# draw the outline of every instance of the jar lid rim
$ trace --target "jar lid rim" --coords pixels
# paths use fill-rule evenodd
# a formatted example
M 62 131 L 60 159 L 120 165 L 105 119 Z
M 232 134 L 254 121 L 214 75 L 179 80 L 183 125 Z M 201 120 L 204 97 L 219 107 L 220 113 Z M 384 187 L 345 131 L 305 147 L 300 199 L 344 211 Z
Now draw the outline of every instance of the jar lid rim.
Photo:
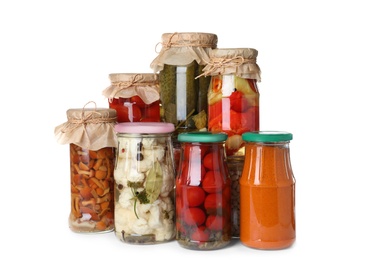
M 289 141 L 293 139 L 293 135 L 291 133 L 283 131 L 254 131 L 250 132 L 247 132 L 242 135 L 243 140 L 245 141 L 254 142 L 282 142 Z
M 227 134 L 222 132 L 218 133 L 213 133 L 209 131 L 199 131 L 195 132 L 190 132 L 180 133 L 178 136 L 178 141 L 181 142 L 199 142 L 203 143 L 218 142 L 222 142 L 227 140 Z
M 170 133 L 174 132 L 174 126 L 172 123 L 160 122 L 124 122 L 122 123 L 117 123 L 115 126 L 115 131 L 118 133 L 128 133 L 145 134 L 166 133 Z

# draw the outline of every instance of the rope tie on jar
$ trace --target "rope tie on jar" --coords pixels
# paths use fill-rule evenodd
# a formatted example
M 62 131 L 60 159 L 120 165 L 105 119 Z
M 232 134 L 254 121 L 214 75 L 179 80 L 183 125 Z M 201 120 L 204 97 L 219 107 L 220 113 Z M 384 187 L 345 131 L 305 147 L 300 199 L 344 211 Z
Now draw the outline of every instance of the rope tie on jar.
M 213 43 L 201 43 L 191 42 L 187 42 L 173 41 L 172 38 L 179 33 L 176 32 L 171 35 L 166 43 L 165 42 L 161 42 L 157 43 L 155 47 L 155 51 L 156 53 L 160 53 L 162 51 L 157 51 L 157 47 L 160 45 L 162 45 L 162 50 L 166 50 L 171 48 L 174 47 L 176 48 L 181 47 L 195 47 L 210 48 L 214 48 L 217 46 Z
M 113 98 L 117 95 L 116 94 L 124 89 L 131 87 L 134 85 L 139 86 L 148 86 L 152 84 L 154 83 L 153 82 L 141 82 L 139 81 L 143 80 L 143 76 L 140 74 L 136 74 L 131 80 L 127 81 L 122 81 L 112 82 L 111 85 L 115 87 L 115 91 L 112 93 L 111 94 L 109 98 L 109 102 L 112 102 Z M 155 83 L 153 84 L 157 84 L 157 80 Z
M 203 73 L 199 75 L 194 79 L 196 79 L 202 76 L 207 76 L 212 74 L 219 70 L 222 70 L 221 75 L 224 72 L 225 68 L 236 68 L 244 64 L 252 64 L 256 63 L 256 59 L 245 59 L 245 58 L 241 56 L 237 56 L 233 58 L 214 58 L 209 62 L 207 64 Z
M 61 128 L 61 132 L 64 133 L 70 132 L 77 128 L 81 126 L 83 127 L 85 132 L 87 133 L 86 129 L 86 125 L 89 124 L 98 124 L 111 123 L 115 123 L 117 118 L 115 117 L 101 117 L 104 115 L 101 113 L 96 111 L 96 103 L 92 101 L 90 101 L 83 107 L 81 117 L 80 119 L 75 119 L 73 118 L 69 119 L 67 123 Z M 95 105 L 95 111 L 92 111 L 86 115 L 85 114 L 85 108 L 88 103 L 94 103 Z M 94 115 L 96 115 L 99 117 L 94 117 Z

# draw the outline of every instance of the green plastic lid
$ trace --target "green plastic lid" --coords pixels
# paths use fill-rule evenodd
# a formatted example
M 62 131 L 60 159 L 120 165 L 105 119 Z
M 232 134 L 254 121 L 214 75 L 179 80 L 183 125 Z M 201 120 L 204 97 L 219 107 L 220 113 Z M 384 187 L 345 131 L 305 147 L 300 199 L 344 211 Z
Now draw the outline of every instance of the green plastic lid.
M 180 133 L 178 136 L 178 141 L 181 142 L 199 142 L 204 143 L 219 142 L 226 141 L 228 136 L 224 133 L 214 133 L 207 131 L 201 131 L 197 132 L 192 132 Z
M 242 135 L 242 137 L 244 141 L 253 142 L 283 142 L 292 140 L 293 136 L 292 134 L 288 132 L 278 131 L 258 131 L 254 132 L 247 132 Z

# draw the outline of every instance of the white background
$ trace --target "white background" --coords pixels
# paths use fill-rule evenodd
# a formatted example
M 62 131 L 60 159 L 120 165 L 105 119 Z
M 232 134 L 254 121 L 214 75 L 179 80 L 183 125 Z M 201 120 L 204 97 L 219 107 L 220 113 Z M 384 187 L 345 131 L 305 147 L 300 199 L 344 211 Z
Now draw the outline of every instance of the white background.
M 150 257 L 180 259 L 214 259 L 219 256 L 241 257 L 248 259 L 328 259 L 332 257 L 358 257 L 381 259 L 389 258 L 390 229 L 389 134 L 390 41 L 389 37 L 390 11 L 384 1 L 251 1 L 247 0 L 143 1 L 73 1 L 13 0 L 0 2 L 0 37 L 1 135 L 2 151 L 1 155 L 0 254 L 8 259 L 59 257 L 66 259 L 129 259 Z M 155 48 L 164 32 L 208 32 L 217 34 L 219 48 L 251 47 L 259 51 L 257 62 L 262 70 L 260 120 L 262 130 L 282 130 L 292 132 L 294 137 L 291 143 L 292 164 L 297 183 L 296 195 L 297 240 L 291 249 L 277 251 L 264 251 L 247 248 L 237 241 L 229 247 L 215 251 L 194 251 L 181 248 L 175 241 L 166 244 L 137 246 L 120 242 L 113 233 L 90 235 L 77 234 L 70 231 L 67 223 L 70 207 L 68 145 L 58 145 L 54 137 L 54 127 L 66 121 L 66 109 L 83 107 L 88 101 L 95 101 L 99 107 L 108 107 L 102 92 L 109 84 L 108 74 L 123 72 L 151 72 L 149 65 L 156 56 Z

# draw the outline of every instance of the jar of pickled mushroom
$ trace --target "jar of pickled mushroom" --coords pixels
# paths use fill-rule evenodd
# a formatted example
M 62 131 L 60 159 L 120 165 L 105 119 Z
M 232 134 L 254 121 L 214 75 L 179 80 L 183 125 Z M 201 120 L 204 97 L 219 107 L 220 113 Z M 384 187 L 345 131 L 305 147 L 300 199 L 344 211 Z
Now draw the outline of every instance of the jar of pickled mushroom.
M 159 90 L 158 75 L 153 73 L 115 73 L 113 74 L 109 74 L 111 85 L 104 90 L 103 94 L 108 100 L 109 107 L 117 111 L 117 122 L 160 122 L 160 95 Z
M 70 150 L 70 189 L 71 197 L 69 221 L 69 226 L 72 231 L 79 233 L 99 233 L 113 231 L 114 227 L 114 179 L 113 174 L 115 161 L 116 145 L 116 135 L 114 130 L 114 126 L 116 122 L 116 110 L 107 108 L 97 108 L 95 103 L 95 108 L 86 108 L 89 102 L 82 108 L 78 109 L 69 109 L 67 112 L 68 121 L 60 125 L 55 128 L 55 134 L 60 144 L 69 144 Z
M 292 139 L 292 134 L 287 132 L 269 131 L 262 131 L 258 132 L 249 132 L 243 134 L 243 139 L 246 144 L 244 166 L 240 180 L 240 215 L 240 239 L 243 244 L 249 247 L 259 249 L 281 249 L 289 247 L 294 243 L 296 237 L 295 216 L 295 180 L 292 169 L 290 158 L 290 151 L 289 144 Z
M 178 134 L 178 139 L 181 144 L 181 157 L 176 179 L 176 227 L 177 231 L 176 239 L 183 248 L 198 250 L 210 250 L 223 248 L 229 244 L 232 238 L 231 231 L 231 185 L 227 167 L 224 146 L 227 136 L 225 133 L 198 132 L 188 132 Z
M 176 165 L 179 161 L 180 149 L 180 145 L 177 141 L 177 135 L 182 132 L 202 130 L 207 130 L 207 115 L 208 111 L 207 100 L 207 93 L 211 76 L 196 78 L 201 74 L 204 67 L 209 61 L 209 52 L 217 46 L 217 35 L 210 33 L 188 32 L 175 33 L 164 33 L 162 36 L 162 47 L 156 58 L 152 61 L 151 66 L 155 73 L 159 73 L 159 79 L 160 85 L 162 121 L 175 124 L 175 130 L 173 137 Z
M 243 165 L 245 150 L 242 134 L 249 131 L 258 131 L 260 126 L 259 109 L 259 101 L 260 95 L 257 84 L 261 79 L 260 75 L 261 73 L 260 69 L 256 62 L 258 51 L 251 48 L 227 48 L 223 49 L 215 49 L 210 52 L 210 61 L 206 66 L 203 73 L 200 78 L 206 75 L 211 75 L 211 80 L 208 92 L 208 130 L 212 132 L 224 132 L 228 134 L 225 146 L 230 176 L 232 180 L 232 224 L 234 237 L 239 237 L 239 186 L 238 182 Z
M 176 175 L 174 166 L 171 136 L 175 126 L 171 123 L 159 122 L 126 122 L 117 124 L 115 128 L 118 140 L 117 160 L 114 172 L 115 184 L 115 235 L 122 242 L 133 244 L 156 244 L 170 241 L 175 238 L 175 202 L 174 198 L 175 192 L 174 188 Z

